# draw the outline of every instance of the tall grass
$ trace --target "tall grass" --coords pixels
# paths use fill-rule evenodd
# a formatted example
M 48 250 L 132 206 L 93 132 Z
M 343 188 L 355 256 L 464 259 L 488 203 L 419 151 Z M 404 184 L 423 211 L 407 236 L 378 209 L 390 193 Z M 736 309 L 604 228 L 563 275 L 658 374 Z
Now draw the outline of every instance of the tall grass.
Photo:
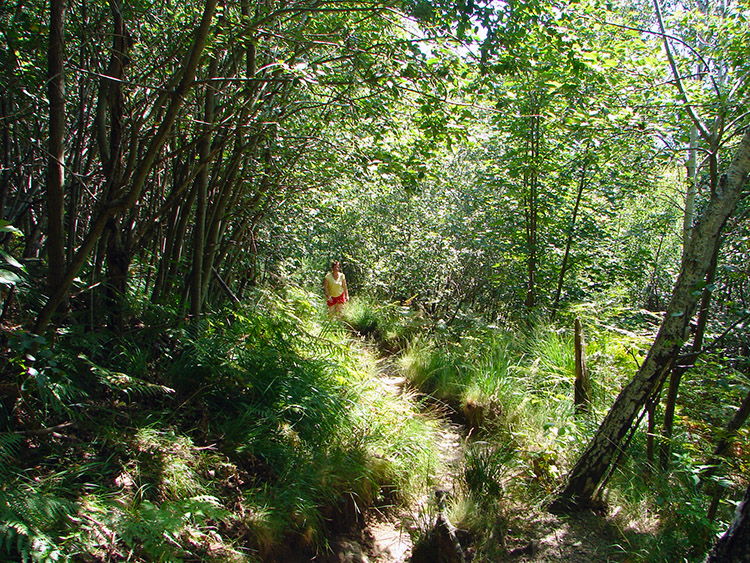
M 389 353 L 397 353 L 403 350 L 415 336 L 424 331 L 428 325 L 422 314 L 408 307 L 395 303 L 378 301 L 370 297 L 358 295 L 352 299 L 345 309 L 344 320 L 350 328 L 360 336 L 373 340 L 385 351 Z
M 411 384 L 421 391 L 449 404 L 457 405 L 457 400 L 463 393 L 468 383 L 468 373 L 463 349 L 460 344 L 447 341 L 439 341 L 432 338 L 416 337 L 409 344 L 400 359 L 400 365 Z
M 42 439 L 29 451 L 25 439 L 0 434 L 0 477 L 3 489 L 25 490 L 23 497 L 0 494 L 0 512 L 7 523 L 0 527 L 0 551 L 32 561 L 70 558 L 145 561 L 246 561 L 279 558 L 310 557 L 325 549 L 331 530 L 346 526 L 373 503 L 385 507 L 419 496 L 435 472 L 434 421 L 420 412 L 415 400 L 386 393 L 347 340 L 346 331 L 326 318 L 313 295 L 291 287 L 285 295 L 255 294 L 247 306 L 223 311 L 163 332 L 155 343 L 147 331 L 132 334 L 126 344 L 100 334 L 96 343 L 78 331 L 69 331 L 57 346 L 57 353 L 68 361 L 44 365 L 54 393 L 30 395 L 35 404 L 55 406 L 41 410 L 48 426 L 58 417 L 76 413 L 77 429 L 73 440 Z M 30 504 L 48 509 L 49 518 L 41 519 Z M 62 394 L 59 382 L 79 391 Z M 30 475 L 21 484 L 19 475 Z
M 431 338 L 415 338 L 402 355 L 401 364 L 413 385 L 452 406 L 462 415 L 474 435 L 487 442 L 491 451 L 509 448 L 516 454 L 507 462 L 514 467 L 516 480 L 529 493 L 545 496 L 553 492 L 569 466 L 584 446 L 599 417 L 613 399 L 613 390 L 622 380 L 628 361 L 626 350 L 614 345 L 617 339 L 591 332 L 588 347 L 595 352 L 589 356 L 589 367 L 594 375 L 594 414 L 584 418 L 574 416 L 573 397 L 575 370 L 572 330 L 557 330 L 541 325 L 524 336 L 492 328 L 453 336 L 448 341 Z
M 413 341 L 402 356 L 401 364 L 410 380 L 416 387 L 466 411 L 469 407 L 482 410 L 481 420 L 506 424 L 511 431 L 520 423 L 542 427 L 550 421 L 563 421 L 571 418 L 574 371 L 572 339 L 552 331 L 539 332 L 525 342 L 519 342 L 515 336 L 497 331 L 489 331 L 476 336 L 464 335 L 459 339 L 449 342 L 418 338 Z
M 328 318 L 319 296 L 291 286 L 278 295 L 257 291 L 243 307 L 224 310 L 187 324 L 175 322 L 165 329 L 134 331 L 126 339 L 107 332 L 93 334 L 74 326 L 62 331 L 54 353 L 48 344 L 22 334 L 10 342 L 15 354 L 7 366 L 23 394 L 4 421 L 8 431 L 0 434 L 0 549 L 10 560 L 253 561 L 312 557 L 325 551 L 328 537 L 374 504 L 382 510 L 421 498 L 441 471 L 435 445 L 436 419 L 423 412 L 425 392 L 464 415 L 471 428 L 450 511 L 452 520 L 474 533 L 477 557 L 500 561 L 512 502 L 539 503 L 552 493 L 639 360 L 645 344 L 637 337 L 600 329 L 587 334 L 587 351 L 594 392 L 593 413 L 577 420 L 573 412 L 573 346 L 571 333 L 542 326 L 522 337 L 490 326 L 452 333 L 399 306 L 359 299 L 351 303 L 343 323 Z M 704 503 L 696 487 L 699 439 L 679 430 L 674 437 L 675 466 L 667 479 L 655 480 L 643 470 L 643 433 L 637 433 L 627 456 L 610 482 L 610 501 L 619 507 L 624 549 L 639 561 L 665 560 L 672 553 L 690 561 L 705 548 L 715 529 L 704 517 Z M 716 381 L 716 367 L 706 366 L 689 385 L 683 415 L 694 419 L 703 411 L 706 420 L 692 420 L 691 434 L 705 432 L 730 412 L 717 385 L 706 389 L 702 379 Z M 374 375 L 375 362 L 356 348 L 363 336 L 395 354 L 415 391 L 394 395 Z M 61 432 L 19 433 L 12 425 L 25 421 L 39 429 L 65 424 Z M 32 344 L 42 344 L 35 364 L 29 366 L 26 353 Z M 627 529 L 649 524 L 642 514 L 654 514 L 652 528 L 627 535 Z M 736 397 L 745 379 L 726 378 Z M 169 314 L 161 309 L 152 313 L 162 323 Z M 142 305 L 143 318 L 149 318 L 149 306 Z
M 352 515 L 337 516 L 337 510 L 361 510 L 387 495 L 389 501 L 408 498 L 435 463 L 430 423 L 409 400 L 384 394 L 354 360 L 354 354 L 341 352 L 341 346 L 319 335 L 334 334 L 323 320 L 306 323 L 299 316 L 299 294 L 295 302 L 272 308 L 262 301 L 253 311 L 234 312 L 230 323 L 206 325 L 200 334 L 191 335 L 191 344 L 173 370 L 171 378 L 178 389 L 184 384 L 184 376 L 190 376 L 190 388 L 203 387 L 200 408 L 213 412 L 208 431 L 223 436 L 223 451 L 249 460 L 263 478 L 263 486 L 253 494 L 257 506 L 246 506 L 243 512 L 269 514 L 262 526 L 270 536 L 259 543 L 271 546 L 293 531 L 301 542 L 311 549 L 321 545 L 327 521 Z

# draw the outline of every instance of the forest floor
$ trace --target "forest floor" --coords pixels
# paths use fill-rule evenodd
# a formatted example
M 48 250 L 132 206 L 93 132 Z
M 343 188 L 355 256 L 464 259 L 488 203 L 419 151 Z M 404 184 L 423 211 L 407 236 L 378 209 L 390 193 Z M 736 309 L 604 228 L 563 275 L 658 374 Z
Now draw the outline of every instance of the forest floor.
M 334 555 L 326 561 L 353 563 L 405 563 L 411 561 L 413 546 L 412 536 L 417 527 L 423 524 L 429 512 L 430 496 L 429 492 L 407 507 L 393 508 L 389 510 L 371 509 L 364 515 L 362 528 L 348 534 L 336 540 L 332 546 Z M 441 416 L 435 436 L 437 443 L 442 471 L 437 477 L 434 489 L 451 491 L 456 473 L 460 468 L 462 453 L 462 441 L 466 435 L 465 427 Z M 406 380 L 389 357 L 378 359 L 378 380 L 385 393 L 398 395 L 405 391 Z
M 412 561 L 414 532 L 419 530 L 423 533 L 435 520 L 434 499 L 430 498 L 436 489 L 453 493 L 455 479 L 461 470 L 464 443 L 468 439 L 466 427 L 454 420 L 446 412 L 440 418 L 436 434 L 436 442 L 443 469 L 432 492 L 426 494 L 409 506 L 385 511 L 373 508 L 363 515 L 362 525 L 350 530 L 331 542 L 331 553 L 320 561 L 327 563 L 406 563 Z M 504 538 L 506 556 L 496 560 L 517 563 L 550 563 L 623 562 L 629 559 L 625 550 L 617 546 L 629 543 L 620 528 L 614 525 L 608 518 L 590 513 L 582 513 L 564 517 L 551 514 L 541 507 L 518 505 L 508 507 L 507 518 L 508 525 Z M 406 379 L 388 357 L 378 360 L 378 377 L 385 393 L 398 394 L 406 391 Z M 466 561 L 487 561 L 474 556 L 472 545 L 461 545 Z M 449 562 L 461 560 L 448 556 L 443 561 Z M 631 530 L 627 535 L 638 535 L 639 531 Z

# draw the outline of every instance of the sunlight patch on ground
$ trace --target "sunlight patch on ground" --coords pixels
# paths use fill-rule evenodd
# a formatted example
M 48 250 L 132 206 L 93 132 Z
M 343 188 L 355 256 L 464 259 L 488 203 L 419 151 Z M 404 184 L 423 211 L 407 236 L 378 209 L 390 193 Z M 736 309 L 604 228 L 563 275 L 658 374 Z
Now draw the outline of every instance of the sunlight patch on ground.
M 372 534 L 373 540 L 373 551 L 374 561 L 380 562 L 403 563 L 409 561 L 411 556 L 412 544 L 411 538 L 406 530 L 399 529 L 398 524 L 393 522 L 377 522 L 370 525 L 368 531 Z

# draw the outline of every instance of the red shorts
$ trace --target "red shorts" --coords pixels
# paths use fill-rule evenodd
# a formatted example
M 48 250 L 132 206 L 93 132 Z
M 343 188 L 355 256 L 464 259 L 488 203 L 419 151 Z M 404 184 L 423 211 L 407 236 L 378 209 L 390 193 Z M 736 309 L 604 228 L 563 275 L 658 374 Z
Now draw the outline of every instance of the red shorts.
M 340 296 L 336 297 L 331 297 L 327 300 L 327 304 L 330 308 L 331 307 L 337 304 L 345 304 L 346 302 L 346 298 L 345 294 L 342 293 Z

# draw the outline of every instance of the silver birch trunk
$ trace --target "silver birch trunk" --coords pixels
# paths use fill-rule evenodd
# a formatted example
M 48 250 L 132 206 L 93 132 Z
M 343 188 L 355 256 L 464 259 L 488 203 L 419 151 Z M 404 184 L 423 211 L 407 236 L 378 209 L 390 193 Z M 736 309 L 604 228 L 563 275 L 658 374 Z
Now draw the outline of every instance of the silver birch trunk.
M 586 449 L 572 470 L 552 506 L 552 510 L 567 510 L 594 506 L 603 479 L 626 435 L 649 398 L 663 383 L 689 334 L 689 324 L 695 312 L 718 239 L 727 220 L 734 211 L 742 196 L 750 169 L 750 129 L 747 129 L 737 149 L 733 161 L 722 178 L 703 215 L 695 225 L 669 305 L 657 336 L 645 360 L 635 376 L 621 392 Z

